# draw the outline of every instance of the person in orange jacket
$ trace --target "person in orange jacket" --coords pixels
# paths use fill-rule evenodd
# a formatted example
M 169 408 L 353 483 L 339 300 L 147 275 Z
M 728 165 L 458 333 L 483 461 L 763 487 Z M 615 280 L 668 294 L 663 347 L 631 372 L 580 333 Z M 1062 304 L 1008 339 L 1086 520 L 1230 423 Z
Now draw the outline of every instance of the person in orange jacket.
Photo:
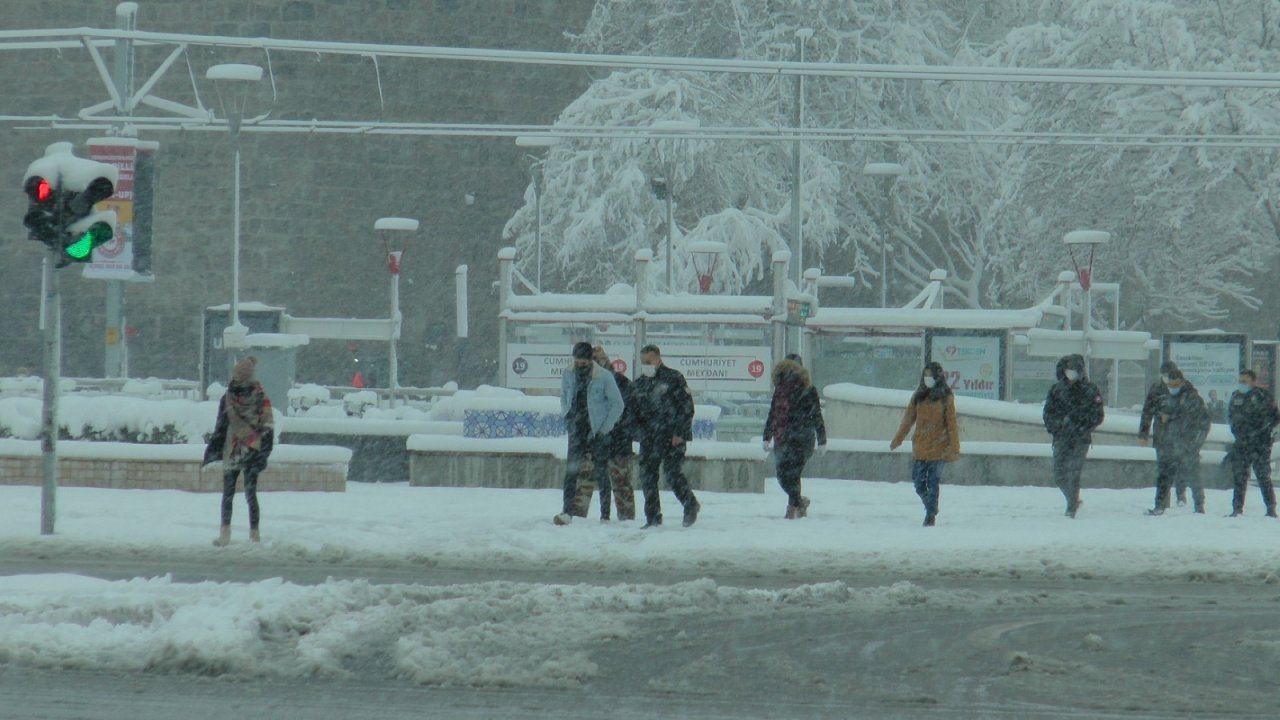
M 924 526 L 931 527 L 935 525 L 938 510 L 939 492 L 943 463 L 956 461 L 959 456 L 959 431 L 955 407 L 954 394 L 947 384 L 944 370 L 938 362 L 929 362 L 922 371 L 920 383 L 910 400 L 899 428 L 890 444 L 890 451 L 897 449 L 914 425 L 911 474 L 915 490 L 925 508 Z

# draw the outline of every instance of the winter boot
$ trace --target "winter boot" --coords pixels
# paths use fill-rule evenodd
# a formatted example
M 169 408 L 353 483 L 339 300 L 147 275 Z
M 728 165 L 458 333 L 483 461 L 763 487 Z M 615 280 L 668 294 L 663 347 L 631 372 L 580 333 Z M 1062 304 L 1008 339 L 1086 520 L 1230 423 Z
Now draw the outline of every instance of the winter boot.
M 1266 517 L 1273 518 L 1277 518 L 1277 513 L 1276 508 L 1273 506 L 1267 509 L 1266 513 Z
M 249 533 L 251 542 L 260 543 L 261 541 L 260 533 L 258 528 L 251 528 Z
M 663 523 L 663 518 L 661 514 L 660 514 L 646 520 L 646 522 L 642 527 L 642 529 L 650 529 L 660 527 Z
M 230 525 L 221 525 L 220 530 L 219 537 L 213 541 L 213 545 L 217 547 L 225 547 L 230 543 L 231 529 Z
M 1157 506 L 1144 512 L 1148 516 L 1160 516 L 1164 514 L 1165 510 L 1163 507 Z
M 785 512 L 784 519 L 791 520 L 797 519 L 798 515 L 798 507 L 788 503 L 787 507 Z
M 553 516 L 553 524 L 560 526 L 570 525 L 573 517 L 569 514 L 563 512 Z
M 802 496 L 796 509 L 796 517 L 801 519 L 807 517 L 807 512 L 810 505 L 810 499 L 806 497 Z
M 936 523 L 936 515 L 931 513 L 926 515 L 923 524 L 924 527 L 934 527 Z
M 684 527 L 690 527 L 696 522 L 700 508 L 700 504 L 697 500 L 693 500 L 689 504 L 685 506 L 682 523 Z

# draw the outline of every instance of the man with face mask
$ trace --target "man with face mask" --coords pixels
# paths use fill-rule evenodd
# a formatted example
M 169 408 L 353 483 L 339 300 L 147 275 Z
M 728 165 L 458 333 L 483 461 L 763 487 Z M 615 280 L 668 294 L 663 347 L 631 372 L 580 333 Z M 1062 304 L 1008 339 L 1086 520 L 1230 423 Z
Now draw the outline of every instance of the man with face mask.
M 1168 395 L 1159 408 L 1160 432 L 1156 437 L 1157 461 L 1157 483 L 1154 507 L 1146 513 L 1153 516 L 1162 515 L 1169 508 L 1171 490 L 1175 482 L 1181 481 L 1190 486 L 1195 512 L 1203 514 L 1205 510 L 1205 494 L 1200 478 L 1200 451 L 1210 429 L 1210 420 L 1204 401 L 1194 386 L 1186 380 L 1182 372 L 1176 369 L 1168 372 Z
M 1057 382 L 1049 390 L 1043 409 L 1043 422 L 1052 439 L 1054 479 L 1066 499 L 1066 516 L 1074 519 L 1080 505 L 1080 480 L 1084 462 L 1091 442 L 1091 434 L 1101 423 L 1104 418 L 1103 400 L 1098 387 L 1086 378 L 1084 357 L 1077 353 L 1060 358 L 1056 368 Z
M 1169 396 L 1168 385 L 1170 372 L 1178 370 L 1177 364 L 1170 360 L 1165 360 L 1160 367 L 1160 376 L 1149 389 L 1144 402 L 1141 416 L 1138 437 L 1141 447 L 1150 446 L 1152 437 L 1156 438 L 1157 467 L 1159 466 L 1160 446 L 1158 439 L 1160 432 L 1160 422 L 1159 411 L 1165 401 Z M 1185 505 L 1187 497 L 1186 479 L 1180 476 L 1176 480 L 1176 501 L 1179 506 Z
M 590 500 L 589 494 L 583 503 L 578 500 L 578 476 L 586 469 L 583 464 L 589 462 L 593 483 L 602 488 L 607 488 L 607 461 L 609 434 L 623 414 L 624 403 L 612 374 L 592 361 L 592 345 L 580 341 L 572 349 L 573 362 L 562 375 L 561 406 L 568 437 L 567 467 L 564 484 L 562 512 L 553 518 L 556 525 L 568 525 L 573 515 L 585 518 Z M 609 518 L 609 495 L 602 490 L 602 520 Z
M 1255 370 L 1246 368 L 1239 373 L 1237 390 L 1232 394 L 1228 410 L 1228 421 L 1235 439 L 1231 454 L 1231 467 L 1233 482 L 1233 504 L 1231 517 L 1242 516 L 1250 469 L 1252 468 L 1264 500 L 1267 517 L 1276 518 L 1276 498 L 1271 478 L 1271 456 L 1274 429 L 1280 422 L 1280 414 L 1273 398 L 1266 390 L 1257 386 Z
M 630 396 L 635 405 L 636 430 L 640 441 L 640 475 L 644 498 L 645 528 L 660 526 L 662 521 L 658 484 L 659 468 L 663 470 L 669 486 L 684 507 L 683 526 L 688 527 L 696 521 L 700 506 L 682 470 L 687 442 L 692 440 L 693 400 L 685 378 L 681 373 L 663 364 L 659 347 L 647 344 L 641 351 L 641 377 L 632 382 Z

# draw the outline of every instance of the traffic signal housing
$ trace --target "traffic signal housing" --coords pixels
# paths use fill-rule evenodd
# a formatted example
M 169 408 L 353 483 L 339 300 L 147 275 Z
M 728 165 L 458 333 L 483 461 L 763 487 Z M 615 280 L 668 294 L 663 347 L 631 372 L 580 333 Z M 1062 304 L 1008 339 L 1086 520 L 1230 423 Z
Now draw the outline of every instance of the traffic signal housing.
M 27 178 L 24 183 L 24 191 L 29 196 L 28 209 L 23 219 L 24 225 L 28 230 L 28 237 L 52 247 L 59 241 L 60 221 L 60 193 L 57 187 L 45 177 L 34 175 Z
M 114 236 L 116 220 L 115 211 L 95 211 L 95 205 L 113 196 L 119 169 L 112 165 L 75 157 L 70 143 L 60 142 L 49 145 L 44 156 L 29 165 L 23 181 L 23 188 L 29 199 L 28 210 L 23 220 L 30 237 L 60 252 L 56 267 L 63 267 L 69 264 L 91 262 L 94 249 L 110 241 Z

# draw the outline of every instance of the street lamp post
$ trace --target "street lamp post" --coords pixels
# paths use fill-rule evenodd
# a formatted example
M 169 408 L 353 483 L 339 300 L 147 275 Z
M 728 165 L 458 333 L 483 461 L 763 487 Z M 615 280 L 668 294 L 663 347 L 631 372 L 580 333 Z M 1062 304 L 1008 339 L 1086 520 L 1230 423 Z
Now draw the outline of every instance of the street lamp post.
M 1089 230 L 1075 230 L 1064 235 L 1063 241 L 1068 247 L 1079 283 L 1084 293 L 1084 301 L 1082 331 L 1085 365 L 1087 370 L 1091 357 L 1091 302 L 1093 279 L 1092 267 L 1097 248 L 1110 240 L 1110 233 L 1105 231 Z M 1076 260 L 1075 247 L 1088 247 L 1088 256 L 1083 268 Z M 1112 378 L 1111 383 L 1115 383 L 1116 379 Z
M 541 206 L 541 201 L 544 177 L 544 168 L 547 158 L 545 154 L 542 158 L 534 158 L 530 166 L 531 181 L 534 189 L 536 222 L 535 227 L 536 261 L 536 290 L 542 293 L 542 228 L 543 220 Z M 560 138 L 553 136 L 518 136 L 515 140 L 517 146 L 535 148 L 549 148 L 560 143 Z
M 901 164 L 888 162 L 865 163 L 863 170 L 865 176 L 882 178 L 886 200 L 886 209 L 879 224 L 881 267 L 881 277 L 880 308 L 887 308 L 888 246 L 887 216 L 891 210 L 892 195 L 891 186 L 894 180 L 905 172 L 905 168 Z
M 666 243 L 665 284 L 666 290 L 669 294 L 674 292 L 673 267 L 673 249 L 674 221 L 673 216 L 675 168 L 674 156 L 663 162 L 665 175 L 652 178 L 651 186 L 658 198 L 666 200 Z M 686 132 L 698 129 L 701 123 L 696 120 L 662 120 L 653 123 L 652 128 L 656 130 Z
M 791 213 L 790 217 L 794 262 L 794 281 L 797 287 L 801 287 L 804 264 L 801 203 L 802 199 L 802 142 L 797 138 L 793 143 L 792 164 Z M 804 123 L 804 75 L 799 75 L 795 86 L 794 123 L 797 130 L 802 128 Z M 798 58 L 800 63 L 805 63 L 805 43 L 815 32 L 810 28 L 800 28 L 795 31 Z
M 244 348 L 248 330 L 240 322 L 238 312 L 239 299 L 240 229 L 240 131 L 248 96 L 249 89 L 261 80 L 263 70 L 260 66 L 240 64 L 220 64 L 209 67 L 205 78 L 214 81 L 223 112 L 227 119 L 230 139 L 233 151 L 233 222 L 232 245 L 232 292 L 230 308 L 230 322 L 223 335 L 224 348 L 231 350 Z
M 387 255 L 388 269 L 391 277 L 390 293 L 388 381 L 389 400 L 391 405 L 395 405 L 395 394 L 398 387 L 398 367 L 397 344 L 401 322 L 401 316 L 399 308 L 399 282 L 401 262 L 408 233 L 416 232 L 419 226 L 419 221 L 415 219 L 396 217 L 383 217 L 375 221 L 374 228 L 382 238 Z M 398 235 L 401 239 L 399 250 L 392 249 L 392 235 Z

